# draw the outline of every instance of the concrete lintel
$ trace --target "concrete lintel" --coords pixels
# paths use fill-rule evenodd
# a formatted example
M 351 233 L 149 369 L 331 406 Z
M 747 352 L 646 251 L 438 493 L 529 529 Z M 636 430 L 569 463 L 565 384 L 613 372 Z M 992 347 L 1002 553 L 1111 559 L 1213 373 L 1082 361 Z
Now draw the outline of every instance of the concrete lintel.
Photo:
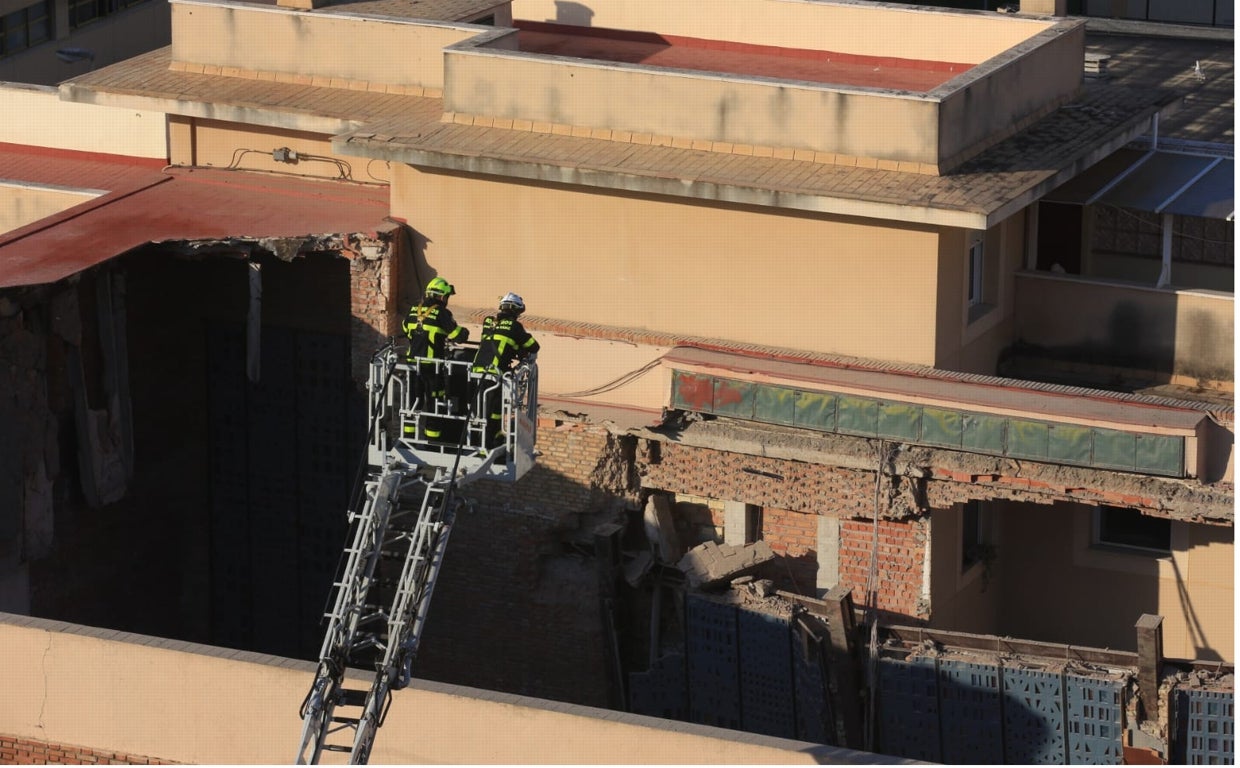
M 801 193 L 658 175 L 642 175 L 621 170 L 571 167 L 550 163 L 524 162 L 510 159 L 448 153 L 338 136 L 331 144 L 337 154 L 372 158 L 430 168 L 527 180 L 594 187 L 613 190 L 836 215 L 870 218 L 889 221 L 984 230 L 989 226 L 986 212 L 957 210 Z
M 131 109 L 253 125 L 260 125 L 288 130 L 333 135 L 349 132 L 359 128 L 359 122 L 334 117 L 286 111 L 276 108 L 266 108 L 147 96 L 139 94 L 111 92 L 69 82 L 59 86 L 60 100 L 65 101 Z

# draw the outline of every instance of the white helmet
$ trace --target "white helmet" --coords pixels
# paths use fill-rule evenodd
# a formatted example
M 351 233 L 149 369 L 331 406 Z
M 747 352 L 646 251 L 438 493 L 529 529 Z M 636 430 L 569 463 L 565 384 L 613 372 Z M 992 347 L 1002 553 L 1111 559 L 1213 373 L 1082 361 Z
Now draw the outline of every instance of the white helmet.
M 519 315 L 525 311 L 525 305 L 523 299 L 515 293 L 510 292 L 501 298 L 499 305 L 500 311 L 512 312 Z

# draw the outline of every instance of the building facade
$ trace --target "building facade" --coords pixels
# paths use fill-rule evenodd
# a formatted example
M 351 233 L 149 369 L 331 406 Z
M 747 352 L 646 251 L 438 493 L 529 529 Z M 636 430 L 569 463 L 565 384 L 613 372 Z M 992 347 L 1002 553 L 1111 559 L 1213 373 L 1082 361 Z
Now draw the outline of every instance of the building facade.
M 1081 19 L 832 2 L 693 4 L 429 2 L 411 13 L 383 0 L 309 9 L 226 1 L 173 0 L 170 46 L 76 77 L 50 92 L 12 90 L 53 117 L 84 109 L 167 126 L 167 189 L 232 186 L 222 215 L 258 214 L 254 179 L 291 180 L 267 219 L 292 218 L 299 201 L 367 207 L 346 223 L 295 223 L 304 230 L 208 232 L 186 225 L 114 250 L 85 248 L 58 272 L 13 271 L 4 318 L 52 383 L 69 358 L 87 375 L 12 404 L 58 456 L 77 444 L 82 478 L 27 453 L 4 487 L 25 515 L 10 524 L 15 551 L 41 540 L 73 509 L 174 499 L 182 516 L 159 524 L 185 544 L 183 574 L 159 595 L 178 609 L 155 632 L 289 656 L 310 656 L 340 526 L 329 510 L 345 503 L 367 361 L 433 274 L 456 284 L 456 315 L 475 329 L 503 293 L 520 292 L 541 345 L 539 467 L 514 488 L 481 486 L 449 549 L 419 663 L 429 678 L 623 709 L 623 680 L 660 656 L 640 614 L 667 586 L 639 573 L 613 595 L 602 566 L 649 556 L 664 573 L 700 544 L 769 545 L 776 557 L 760 575 L 788 592 L 816 598 L 839 588 L 886 623 L 1135 651 L 1134 623 L 1144 614 L 1160 615 L 1168 659 L 1234 662 L 1232 272 L 1228 258 L 1190 254 L 1190 242 L 1231 243 L 1230 192 L 1212 184 L 1232 163 L 1199 147 L 1167 159 L 1146 143 L 1200 84 L 1192 75 L 1155 86 L 1085 74 L 1096 43 Z M 55 305 L 98 316 L 100 295 L 128 307 L 130 390 L 89 383 L 116 379 L 87 333 L 44 344 Z M 84 191 L 47 183 L 24 185 L 0 251 L 36 260 L 49 216 L 73 217 Z M 74 567 L 63 554 L 54 567 L 12 561 L 12 605 L 68 618 L 105 595 L 39 590 Z M 1155 207 L 1113 196 L 1140 167 L 1165 162 L 1173 186 Z M 181 488 L 160 487 L 151 446 L 177 445 L 191 467 Z M 1124 218 L 1170 224 L 1154 252 L 1130 247 Z M 70 152 L 143 156 L 40 134 L 9 141 Z M 106 471 L 115 448 L 133 432 L 129 474 Z M 169 387 L 183 398 L 184 432 L 171 435 Z M 262 375 L 254 373 L 254 323 L 262 328 Z M 82 412 L 104 413 L 89 440 Z M 198 295 L 178 308 L 177 290 Z

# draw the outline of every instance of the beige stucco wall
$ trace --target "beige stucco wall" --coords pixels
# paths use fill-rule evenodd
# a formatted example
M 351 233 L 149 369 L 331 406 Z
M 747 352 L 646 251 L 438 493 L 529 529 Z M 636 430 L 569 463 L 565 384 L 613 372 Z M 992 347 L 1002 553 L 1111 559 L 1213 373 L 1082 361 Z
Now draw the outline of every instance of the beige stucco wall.
M 456 305 L 489 308 L 505 291 L 515 291 L 524 296 L 531 315 L 549 318 L 923 364 L 934 364 L 938 230 L 826 216 L 780 215 L 752 208 L 697 205 L 678 200 L 584 191 L 552 185 L 508 183 L 393 165 L 392 215 L 406 220 L 427 241 L 424 257 L 431 270 L 448 278 L 457 288 Z
M 1023 340 L 1050 348 L 1105 347 L 1150 358 L 1151 371 L 1178 376 L 1191 383 L 1198 379 L 1226 382 L 1234 381 L 1234 295 L 1213 292 L 1164 290 L 1136 285 L 1038 273 L 1020 273 L 1017 278 L 1017 329 Z
M 0 614 L 0 641 L 8 670 L 0 703 L 0 733 L 22 738 L 72 744 L 193 764 L 290 764 L 295 759 L 302 729 L 298 710 L 313 678 L 313 664 L 230 650 L 213 648 Z M 699 764 L 854 762 L 859 753 L 713 728 L 417 681 L 411 687 L 396 692 L 371 756 L 373 764 Z
M 669 403 L 671 387 L 671 369 L 659 364 L 659 359 L 671 349 L 665 346 L 641 345 L 625 342 L 585 338 L 538 331 L 535 335 L 539 343 L 539 403 L 544 410 L 563 408 L 572 412 L 574 402 L 639 409 L 657 415 Z M 480 337 L 479 325 L 467 323 L 473 340 Z M 633 418 L 647 421 L 651 418 L 635 413 Z
M 61 101 L 56 88 L 7 82 L 0 82 L 0 112 L 7 117 L 0 119 L 0 142 L 42 147 L 150 158 L 167 158 L 166 122 L 164 113 L 105 107 Z
M 1085 24 L 1060 24 L 958 78 L 959 87 L 948 89 L 942 97 L 939 117 L 941 129 L 938 135 L 938 155 L 945 166 L 950 167 L 1024 127 L 1026 121 L 1037 118 L 1065 103 L 1077 94 L 1083 81 Z
M 1091 547 L 1092 507 L 1059 503 L 1053 506 L 1027 505 L 1004 512 L 1002 535 L 997 541 L 1001 576 L 1001 633 L 1026 638 L 1135 651 L 1135 623 L 1143 612 L 1164 616 L 1164 653 L 1170 658 L 1234 660 L 1234 529 L 1227 527 L 1171 522 L 1172 556 L 1159 558 L 1144 554 L 1124 554 Z
M 935 166 L 939 160 L 939 115 L 936 101 L 908 94 L 883 94 L 796 82 L 780 82 L 704 73 L 690 73 L 526 54 L 464 45 L 445 52 L 444 110 L 453 112 L 743 145 L 800 149 Z
M 343 15 L 348 6 L 342 6 L 341 13 L 326 14 L 244 2 L 172 0 L 172 58 L 179 62 L 318 77 L 348 85 L 349 81 L 440 89 L 443 81 L 442 48 L 490 28 L 468 24 Z
M 1006 17 L 998 14 L 954 13 L 877 4 L 837 4 L 799 0 L 695 0 L 675 2 L 651 2 L 647 0 L 581 0 L 569 3 L 558 0 L 513 0 L 513 18 L 606 28 L 652 32 L 667 35 L 856 54 L 977 64 L 1051 26 L 1047 21 Z
M 994 376 L 1000 354 L 1015 339 L 1015 275 L 1023 263 L 1025 231 L 1023 211 L 984 231 L 945 228 L 940 242 L 940 322 L 937 367 Z M 969 246 L 976 239 L 982 239 L 985 248 L 984 286 L 985 312 L 971 318 L 967 301 Z
M 336 179 L 346 172 L 353 181 L 368 183 L 389 183 L 390 172 L 386 161 L 333 154 L 329 135 L 179 116 L 169 116 L 169 135 L 170 159 L 173 164 L 240 168 Z M 295 163 L 276 162 L 273 158 L 273 150 L 286 147 L 293 150 L 302 158 Z
M 76 190 L 26 184 L 11 184 L 0 181 L 0 234 L 16 229 L 97 197 L 101 192 Z

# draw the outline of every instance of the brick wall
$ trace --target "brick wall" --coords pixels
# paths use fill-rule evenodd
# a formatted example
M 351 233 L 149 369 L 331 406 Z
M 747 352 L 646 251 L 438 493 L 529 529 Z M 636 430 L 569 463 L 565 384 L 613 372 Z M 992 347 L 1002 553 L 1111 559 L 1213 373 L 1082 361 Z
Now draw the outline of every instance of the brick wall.
M 351 237 L 349 245 L 350 272 L 352 376 L 355 383 L 363 387 L 369 375 L 369 364 L 373 353 L 385 343 L 388 337 L 399 334 L 402 308 L 397 306 L 396 291 L 400 259 L 400 237 L 392 237 L 389 241 Z
M 651 448 L 651 453 L 642 466 L 642 483 L 646 487 L 713 498 L 738 501 L 763 507 L 815 514 L 829 514 L 844 517 L 871 515 L 874 507 L 874 475 L 869 473 L 814 464 L 725 452 L 673 443 L 659 443 Z
M 782 561 L 782 565 L 796 592 L 817 597 L 816 587 L 818 565 L 817 548 L 817 515 L 774 508 L 762 509 L 762 537 Z
M 872 515 L 875 502 L 874 473 L 793 461 L 766 458 L 671 443 L 643 446 L 642 485 L 650 489 L 763 506 L 763 537 L 780 558 L 760 574 L 812 595 L 817 573 L 817 519 L 820 514 L 840 518 L 839 584 L 853 588 L 854 600 L 863 605 L 872 545 Z M 925 517 L 880 521 L 878 607 L 889 621 L 914 621 L 929 617 L 929 605 L 922 600 L 925 549 L 930 523 Z
M 607 643 L 601 621 L 598 565 L 592 554 L 593 528 L 601 522 L 621 519 L 627 480 L 624 443 L 599 426 L 542 420 L 538 437 L 539 463 L 516 485 L 484 480 L 464 488 L 463 495 L 475 502 L 474 511 L 459 514 L 445 556 L 415 674 L 433 679 L 595 706 L 608 706 Z
M 921 599 L 929 525 L 929 519 L 913 519 L 905 521 L 879 520 L 877 584 L 877 608 L 888 615 L 883 618 L 888 621 L 929 618 L 929 604 Z M 857 605 L 864 605 L 866 598 L 866 584 L 869 573 L 874 534 L 872 520 L 846 519 L 840 521 L 839 585 L 851 588 Z
M 152 765 L 177 763 L 156 758 L 94 749 L 86 747 L 37 741 L 0 735 L 0 764 L 14 765 L 47 764 L 143 764 Z

